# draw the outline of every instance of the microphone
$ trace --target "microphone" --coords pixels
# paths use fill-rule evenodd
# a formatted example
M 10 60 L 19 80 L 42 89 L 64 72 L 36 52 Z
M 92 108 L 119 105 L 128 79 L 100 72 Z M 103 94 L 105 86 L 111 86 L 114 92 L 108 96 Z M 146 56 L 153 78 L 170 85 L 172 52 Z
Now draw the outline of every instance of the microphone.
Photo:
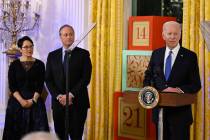
M 96 23 L 92 23 L 87 29 L 86 31 L 85 29 L 85 32 L 79 36 L 79 38 L 73 42 L 71 46 L 70 47 L 72 52 L 74 48 L 79 45 L 82 41 L 90 32 L 96 25 Z

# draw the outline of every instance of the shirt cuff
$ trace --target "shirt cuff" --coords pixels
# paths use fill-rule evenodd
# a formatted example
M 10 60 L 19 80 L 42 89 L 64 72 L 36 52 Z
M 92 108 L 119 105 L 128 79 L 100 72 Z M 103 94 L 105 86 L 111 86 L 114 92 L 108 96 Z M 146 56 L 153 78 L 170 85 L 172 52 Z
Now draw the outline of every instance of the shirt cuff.
M 176 87 L 179 92 L 183 94 L 184 92 L 184 91 L 177 87 Z
M 70 95 L 73 99 L 74 97 L 74 95 L 70 92 L 69 93 L 69 97 Z M 59 97 L 63 95 L 61 94 L 59 94 L 56 98 L 58 101 L 59 99 Z
M 56 98 L 58 101 L 59 99 L 59 97 L 63 95 L 59 94 Z
M 69 93 L 69 97 L 70 95 L 73 99 L 74 97 L 74 95 L 70 92 Z

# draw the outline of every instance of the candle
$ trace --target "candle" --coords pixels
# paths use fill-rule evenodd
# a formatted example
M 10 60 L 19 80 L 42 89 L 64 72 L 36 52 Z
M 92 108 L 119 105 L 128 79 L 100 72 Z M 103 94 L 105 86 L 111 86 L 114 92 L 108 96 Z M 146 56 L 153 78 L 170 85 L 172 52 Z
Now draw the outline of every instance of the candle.
M 37 13 L 38 9 L 38 2 L 36 0 L 35 9 L 35 13 Z
M 37 2 L 36 4 L 37 10 L 36 8 L 36 13 L 40 13 L 41 7 L 41 1 L 39 0 L 35 1 Z

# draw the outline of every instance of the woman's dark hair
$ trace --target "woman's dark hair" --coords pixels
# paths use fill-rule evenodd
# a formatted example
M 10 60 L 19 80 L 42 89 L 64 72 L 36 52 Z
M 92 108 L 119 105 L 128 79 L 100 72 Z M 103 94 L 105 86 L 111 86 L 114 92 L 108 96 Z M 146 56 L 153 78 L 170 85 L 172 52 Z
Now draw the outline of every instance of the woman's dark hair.
M 18 40 L 17 44 L 18 48 L 22 48 L 23 42 L 27 40 L 28 41 L 32 43 L 33 46 L 33 42 L 31 38 L 27 36 L 24 36 Z

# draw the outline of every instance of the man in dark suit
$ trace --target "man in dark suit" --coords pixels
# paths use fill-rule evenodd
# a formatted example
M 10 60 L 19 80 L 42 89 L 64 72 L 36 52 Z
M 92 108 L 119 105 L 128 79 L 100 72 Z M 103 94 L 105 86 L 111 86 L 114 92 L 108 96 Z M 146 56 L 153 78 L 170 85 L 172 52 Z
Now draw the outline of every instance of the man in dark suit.
M 69 133 L 71 140 L 81 140 L 83 133 L 84 125 L 87 115 L 87 111 L 90 106 L 89 102 L 88 91 L 87 87 L 90 81 L 92 68 L 91 61 L 89 56 L 89 52 L 83 49 L 76 47 L 74 48 L 70 47 L 74 41 L 74 36 L 75 36 L 73 27 L 69 25 L 63 25 L 59 31 L 61 41 L 63 45 L 62 47 L 54 51 L 50 52 L 47 59 L 46 70 L 46 84 L 52 96 L 52 104 L 54 125 L 55 131 L 61 140 L 65 140 L 65 113 L 66 97 L 65 86 L 66 88 L 65 80 L 66 82 L 65 71 L 66 69 L 64 65 L 65 57 L 65 53 L 71 51 L 71 55 L 69 59 L 69 84 L 68 82 L 69 90 L 67 93 L 69 94 Z
M 165 40 L 166 46 L 153 51 L 147 70 L 145 71 L 144 86 L 151 86 L 155 87 L 158 91 L 163 92 L 173 92 L 179 94 L 183 94 L 188 93 L 195 94 L 200 90 L 201 86 L 197 57 L 195 53 L 191 51 L 180 46 L 179 41 L 181 37 L 181 25 L 174 21 L 170 21 L 165 23 L 164 22 L 162 35 L 164 40 Z M 153 111 L 153 120 L 156 125 L 156 129 L 160 125 L 158 124 L 159 118 L 163 118 L 163 140 L 189 140 L 190 129 L 190 125 L 191 125 L 193 121 L 191 109 L 191 105 L 187 105 L 179 107 L 156 107 Z M 157 131 L 158 135 L 161 134 Z

